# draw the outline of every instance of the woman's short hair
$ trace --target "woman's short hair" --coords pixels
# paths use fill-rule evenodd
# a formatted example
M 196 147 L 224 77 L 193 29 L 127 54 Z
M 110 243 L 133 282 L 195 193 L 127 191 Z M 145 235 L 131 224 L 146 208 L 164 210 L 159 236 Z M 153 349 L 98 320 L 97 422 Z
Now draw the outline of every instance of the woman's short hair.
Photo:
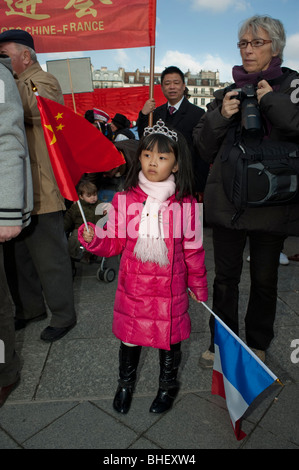
M 283 52 L 286 42 L 286 36 L 285 31 L 283 25 L 280 20 L 272 18 L 269 16 L 264 16 L 256 15 L 244 21 L 239 30 L 239 41 L 251 27 L 253 34 L 257 34 L 259 28 L 263 29 L 268 33 L 270 38 L 272 41 L 272 53 L 278 53 L 278 57 L 283 61 Z

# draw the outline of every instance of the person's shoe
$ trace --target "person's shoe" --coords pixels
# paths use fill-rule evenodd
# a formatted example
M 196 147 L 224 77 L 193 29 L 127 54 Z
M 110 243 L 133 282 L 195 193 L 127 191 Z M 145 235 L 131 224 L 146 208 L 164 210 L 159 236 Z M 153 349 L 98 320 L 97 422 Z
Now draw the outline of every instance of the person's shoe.
M 15 326 L 15 330 L 17 331 L 25 328 L 28 324 L 36 322 L 41 321 L 47 318 L 47 314 L 45 311 L 44 313 L 33 318 L 29 319 L 21 319 L 16 317 L 14 321 Z
M 205 351 L 199 359 L 199 365 L 203 368 L 213 368 L 214 363 L 215 353 L 211 352 L 209 349 Z
M 289 265 L 289 260 L 287 256 L 282 252 L 280 253 L 280 257 L 279 261 L 280 265 Z
M 73 323 L 73 324 L 67 327 L 60 328 L 54 327 L 49 326 L 43 330 L 40 336 L 41 339 L 46 342 L 53 342 L 58 340 L 65 336 L 76 324 L 76 322 Z
M 175 399 L 178 393 L 179 389 L 179 387 L 174 387 L 167 390 L 163 390 L 162 388 L 159 388 L 157 395 L 152 404 L 149 410 L 151 413 L 155 413 L 159 414 L 169 410 L 172 406 Z
M 265 362 L 265 352 L 264 350 L 260 350 L 255 348 L 250 348 L 255 355 L 263 362 Z
M 4 386 L 0 387 L 0 407 L 2 407 L 7 399 L 11 392 L 16 389 L 20 382 L 20 376 L 15 382 L 7 386 Z
M 127 414 L 130 408 L 132 400 L 133 390 L 133 386 L 129 386 L 123 387 L 119 385 L 116 392 L 113 403 L 113 408 L 118 412 L 123 414 Z
M 141 346 L 129 346 L 121 342 L 119 352 L 119 383 L 114 399 L 113 403 L 113 407 L 116 411 L 120 413 L 127 414 L 131 406 L 132 399 L 136 380 L 137 369 L 140 357 L 141 351 Z

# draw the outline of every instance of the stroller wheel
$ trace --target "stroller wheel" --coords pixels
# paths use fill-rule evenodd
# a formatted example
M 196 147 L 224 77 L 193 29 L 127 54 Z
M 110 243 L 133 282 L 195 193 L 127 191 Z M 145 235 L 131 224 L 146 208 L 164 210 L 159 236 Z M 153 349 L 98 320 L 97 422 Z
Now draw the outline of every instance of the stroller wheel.
M 100 267 L 97 271 L 96 276 L 99 281 L 103 281 L 104 279 L 104 272 Z
M 109 268 L 104 271 L 104 275 L 103 278 L 105 282 L 112 282 L 115 278 L 115 270 L 113 269 Z

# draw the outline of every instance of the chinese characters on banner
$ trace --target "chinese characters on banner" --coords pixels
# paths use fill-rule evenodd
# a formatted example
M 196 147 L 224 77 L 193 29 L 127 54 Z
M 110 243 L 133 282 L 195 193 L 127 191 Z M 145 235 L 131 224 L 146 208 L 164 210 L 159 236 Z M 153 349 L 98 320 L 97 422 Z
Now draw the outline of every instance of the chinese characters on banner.
M 19 29 L 26 30 L 33 36 L 37 53 L 109 49 L 138 47 L 155 45 L 156 0 L 0 0 L 0 33 L 10 29 Z

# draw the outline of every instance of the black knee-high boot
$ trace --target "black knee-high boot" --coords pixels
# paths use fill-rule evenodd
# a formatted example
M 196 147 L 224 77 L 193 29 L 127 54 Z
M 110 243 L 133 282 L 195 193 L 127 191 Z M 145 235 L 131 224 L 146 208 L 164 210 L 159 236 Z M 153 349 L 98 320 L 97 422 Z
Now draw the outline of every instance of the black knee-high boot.
M 163 350 L 159 350 L 160 366 L 159 387 L 157 395 L 150 408 L 150 412 L 157 413 L 163 413 L 172 407 L 173 402 L 176 397 L 179 390 L 179 385 L 176 379 L 177 379 L 178 368 L 181 360 L 181 351 L 180 349 L 181 343 L 171 345 L 171 351 Z
M 119 353 L 119 383 L 113 403 L 114 409 L 119 412 L 125 414 L 129 411 L 132 399 L 132 396 L 136 379 L 137 366 L 138 366 L 141 350 L 141 346 L 134 346 L 130 347 L 122 343 L 121 342 Z

